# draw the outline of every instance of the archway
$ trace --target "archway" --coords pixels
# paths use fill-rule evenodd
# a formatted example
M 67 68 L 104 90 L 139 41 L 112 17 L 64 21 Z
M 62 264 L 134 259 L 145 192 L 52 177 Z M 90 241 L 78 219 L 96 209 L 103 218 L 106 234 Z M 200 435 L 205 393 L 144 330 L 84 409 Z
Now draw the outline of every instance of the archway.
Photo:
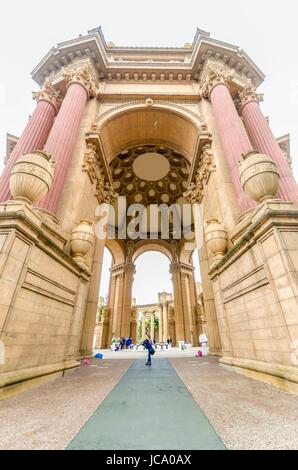
M 170 317 L 171 313 L 174 308 L 173 290 L 173 286 L 170 273 L 170 260 L 161 249 L 154 248 L 154 252 L 147 244 L 141 254 L 140 249 L 136 253 L 135 261 L 136 271 L 133 286 L 133 306 L 136 310 L 138 323 L 137 332 L 137 341 L 147 337 L 156 342 L 166 342 L 173 334 L 173 328 L 169 328 L 169 323 L 172 325 Z
M 115 254 L 111 274 L 109 301 L 106 322 L 106 346 L 113 337 L 132 336 L 136 339 L 138 327 L 137 313 L 132 304 L 132 293 L 136 260 L 144 253 L 157 250 L 165 255 L 169 260 L 173 286 L 171 292 L 173 297 L 170 312 L 162 314 L 163 323 L 167 325 L 169 318 L 172 323 L 172 335 L 176 342 L 182 340 L 197 345 L 199 330 L 197 315 L 197 301 L 191 256 L 185 248 L 183 238 L 185 225 L 191 230 L 193 222 L 191 212 L 187 224 L 185 224 L 183 210 L 186 203 L 184 194 L 187 190 L 192 158 L 198 150 L 198 136 L 204 126 L 199 113 L 196 114 L 177 104 L 148 100 L 144 102 L 125 103 L 98 116 L 96 120 L 96 131 L 100 134 L 101 149 L 108 164 L 113 191 L 118 195 L 110 210 L 109 225 L 112 230 L 112 237 L 105 242 Z M 131 224 L 136 213 L 128 211 L 133 206 L 143 207 L 131 234 Z M 159 336 L 164 340 L 167 333 L 162 324 L 162 332 Z M 152 217 L 152 210 L 158 206 L 157 218 Z M 161 206 L 166 207 L 167 215 L 160 210 Z M 119 236 L 124 227 L 125 236 Z

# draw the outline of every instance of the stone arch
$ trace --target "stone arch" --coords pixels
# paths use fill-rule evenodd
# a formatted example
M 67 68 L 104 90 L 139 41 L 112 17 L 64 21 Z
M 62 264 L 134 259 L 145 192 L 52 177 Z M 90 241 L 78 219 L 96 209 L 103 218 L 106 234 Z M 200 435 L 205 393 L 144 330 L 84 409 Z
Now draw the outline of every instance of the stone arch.
M 194 246 L 193 249 L 187 249 L 187 244 L 191 244 L 192 243 L 188 241 L 184 239 L 183 238 L 182 244 L 180 250 L 179 257 L 179 261 L 186 264 L 192 264 L 192 256 L 196 249 Z
M 143 254 L 150 251 L 155 251 L 159 252 L 163 254 L 168 258 L 170 263 L 172 260 L 172 255 L 170 246 L 166 241 L 162 240 L 142 240 L 137 243 L 136 244 L 133 255 L 132 259 L 133 263 Z
M 125 261 L 125 255 L 124 248 L 120 242 L 119 240 L 113 239 L 107 239 L 105 243 L 105 247 L 108 249 L 112 256 L 113 261 L 113 265 L 119 265 L 124 263 Z
M 158 144 L 167 146 L 180 153 L 191 163 L 196 148 L 198 136 L 205 127 L 200 115 L 188 110 L 182 106 L 166 102 L 155 102 L 149 106 L 145 103 L 133 102 L 118 106 L 97 117 L 96 124 L 105 152 L 106 157 L 108 164 L 112 161 L 114 157 L 122 151 L 137 145 L 154 144 Z

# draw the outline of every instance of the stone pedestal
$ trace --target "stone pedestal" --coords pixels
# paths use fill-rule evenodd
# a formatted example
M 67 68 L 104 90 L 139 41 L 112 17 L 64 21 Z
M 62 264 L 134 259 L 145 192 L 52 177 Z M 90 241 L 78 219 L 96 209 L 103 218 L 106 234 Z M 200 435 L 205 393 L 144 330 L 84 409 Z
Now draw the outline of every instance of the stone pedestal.
M 1 294 L 0 307 L 0 337 L 5 349 L 5 364 L 0 365 L 0 388 L 6 386 L 15 386 L 25 380 L 32 381 L 47 375 L 60 374 L 65 370 L 78 366 L 77 358 L 79 357 L 80 339 L 85 311 L 85 302 L 88 291 L 90 274 L 75 262 L 64 249 L 66 238 L 55 223 L 44 219 L 38 211 L 25 204 L 12 201 L 0 206 L 0 290 Z
M 282 386 L 288 381 L 298 384 L 298 360 L 297 353 L 298 331 L 298 284 L 297 280 L 298 268 L 298 211 L 292 203 L 277 200 L 264 203 L 257 207 L 251 218 L 251 225 L 238 241 L 234 247 L 210 273 L 212 281 L 223 352 L 221 363 L 234 366 L 243 373 Z

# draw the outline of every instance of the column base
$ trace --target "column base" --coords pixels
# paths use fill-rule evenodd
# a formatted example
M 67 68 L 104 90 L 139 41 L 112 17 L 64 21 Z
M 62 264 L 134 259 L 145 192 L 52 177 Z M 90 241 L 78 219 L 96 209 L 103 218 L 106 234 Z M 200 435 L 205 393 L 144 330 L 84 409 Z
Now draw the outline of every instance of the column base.
M 26 369 L 22 369 L 11 372 L 2 373 L 0 377 L 0 401 L 2 400 L 19 394 L 34 386 L 40 385 L 45 382 L 61 377 L 70 371 L 74 370 L 80 366 L 79 361 L 67 361 L 61 363 L 30 368 Z
M 224 357 L 219 360 L 220 364 L 225 367 L 247 377 L 255 379 L 274 386 L 290 393 L 298 394 L 298 367 L 290 366 L 280 364 L 270 363 L 247 359 L 228 357 Z

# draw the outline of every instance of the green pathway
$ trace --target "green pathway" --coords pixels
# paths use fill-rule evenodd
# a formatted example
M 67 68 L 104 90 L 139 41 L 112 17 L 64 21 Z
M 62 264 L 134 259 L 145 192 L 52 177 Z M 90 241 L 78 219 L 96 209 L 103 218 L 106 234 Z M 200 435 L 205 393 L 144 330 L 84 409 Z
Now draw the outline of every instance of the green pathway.
M 136 360 L 131 367 L 107 397 L 101 404 L 69 445 L 68 449 L 132 450 L 133 449 L 164 450 L 225 449 L 224 445 L 168 360 L 153 358 L 153 364 L 151 368 L 144 365 L 144 360 Z

